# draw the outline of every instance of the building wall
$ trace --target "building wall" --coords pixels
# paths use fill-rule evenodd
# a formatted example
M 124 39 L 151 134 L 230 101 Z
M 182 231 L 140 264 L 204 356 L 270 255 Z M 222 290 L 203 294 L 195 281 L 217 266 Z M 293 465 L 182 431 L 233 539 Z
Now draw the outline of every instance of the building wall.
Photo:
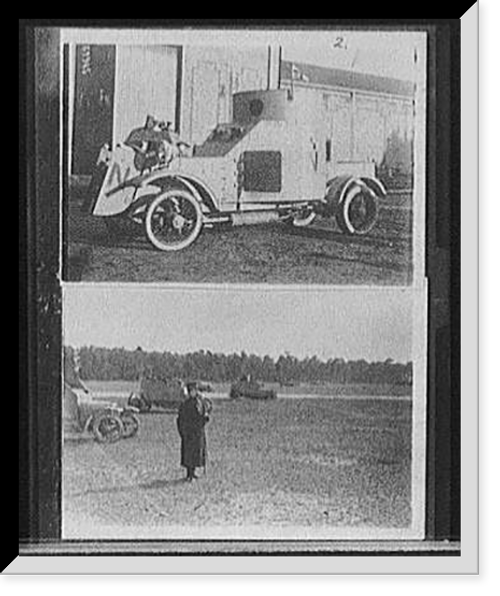
M 268 47 L 248 47 L 240 49 L 229 47 L 211 47 L 189 46 L 184 48 L 182 87 L 181 119 L 180 134 L 190 144 L 200 144 L 217 123 L 232 121 L 232 94 L 241 91 L 266 88 L 268 80 Z M 273 79 L 277 80 L 276 72 Z
M 392 177 L 399 176 L 403 184 L 410 184 L 413 165 L 412 149 L 414 130 L 414 113 L 413 98 L 406 88 L 391 80 L 374 77 L 352 77 L 347 73 L 292 64 L 278 76 L 279 62 L 270 58 L 277 49 L 265 46 L 227 47 L 149 45 L 77 45 L 70 49 L 70 126 L 73 136 L 70 140 L 71 173 L 90 174 L 100 147 L 105 142 L 121 143 L 133 128 L 143 125 L 148 114 L 179 125 L 181 137 L 191 144 L 201 144 L 217 123 L 232 121 L 232 95 L 236 92 L 275 86 L 280 77 L 282 87 L 292 90 L 297 101 L 303 104 L 308 119 L 323 152 L 326 139 L 331 139 L 332 162 L 361 161 L 375 163 L 381 176 Z M 363 88 L 351 89 L 346 85 L 357 83 Z
M 315 106 L 318 116 L 311 113 L 311 122 L 317 138 L 324 144 L 326 138 L 331 138 L 333 171 L 336 163 L 349 162 L 369 162 L 374 164 L 377 175 L 390 187 L 411 187 L 413 172 L 414 105 L 411 87 L 406 83 L 380 77 L 356 75 L 348 72 L 312 67 L 307 65 L 283 63 L 282 68 L 281 86 L 290 90 L 298 101 Z M 315 102 L 311 101 L 311 95 L 318 98 Z
M 239 48 L 223 47 L 151 45 L 123 45 L 109 46 L 108 51 L 113 51 L 113 61 L 99 65 L 99 71 L 94 70 L 88 81 L 95 87 L 90 104 L 98 103 L 101 95 L 99 77 L 102 70 L 111 75 L 114 95 L 109 110 L 101 116 L 98 124 L 92 114 L 92 106 L 82 112 L 82 102 L 78 100 L 78 69 L 82 67 L 81 44 L 70 44 L 70 95 L 71 99 L 69 119 L 72 133 L 75 121 L 77 127 L 70 136 L 70 173 L 79 175 L 90 174 L 101 145 L 107 142 L 118 143 L 124 141 L 131 129 L 142 126 L 148 114 L 176 124 L 177 112 L 180 117 L 179 125 L 181 137 L 191 144 L 201 143 L 217 123 L 230 121 L 232 116 L 232 93 L 254 89 L 265 89 L 269 81 L 271 85 L 277 83 L 279 72 L 275 48 L 272 61 L 273 73 L 269 71 L 269 48 L 264 46 Z M 84 46 L 94 58 L 102 53 L 102 44 Z

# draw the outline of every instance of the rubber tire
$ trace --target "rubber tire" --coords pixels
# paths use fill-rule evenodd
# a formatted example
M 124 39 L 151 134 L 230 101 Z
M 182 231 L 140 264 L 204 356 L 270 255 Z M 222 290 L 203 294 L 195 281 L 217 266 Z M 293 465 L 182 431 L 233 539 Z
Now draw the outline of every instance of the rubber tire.
M 139 407 L 141 412 L 148 412 L 151 410 L 152 404 L 141 395 L 139 399 L 140 399 L 140 405 Z
M 202 226 L 202 213 L 200 205 L 197 199 L 188 191 L 180 189 L 170 189 L 165 192 L 160 194 L 152 201 L 147 210 L 145 220 L 145 229 L 147 238 L 151 244 L 160 250 L 168 252 L 173 251 L 178 251 L 186 248 L 194 242 L 200 233 Z M 156 238 L 152 230 L 152 218 L 156 209 L 164 200 L 172 196 L 181 196 L 186 199 L 194 206 L 196 214 L 196 221 L 192 232 L 184 241 L 174 244 L 165 244 Z
M 123 438 L 127 439 L 132 437 L 136 435 L 138 431 L 139 427 L 139 421 L 137 417 L 133 412 L 128 410 L 124 410 L 120 415 L 121 420 L 124 428 L 123 434 Z
M 139 409 L 140 413 L 149 412 L 151 408 L 151 404 L 141 395 L 133 394 L 129 398 L 127 404 L 132 407 Z
M 140 410 L 141 408 L 142 402 L 141 398 L 137 394 L 131 393 L 128 399 L 127 404 L 129 406 L 137 408 Z
M 364 235 L 371 231 L 376 222 L 378 209 L 376 196 L 370 189 L 354 181 L 348 185 L 345 194 L 337 208 L 335 215 L 337 223 L 343 232 L 350 235 Z M 367 203 L 369 212 L 367 220 L 361 228 L 355 226 L 350 217 L 349 210 L 354 200 L 358 197 L 361 192 L 364 198 Z
M 120 416 L 117 414 L 104 413 L 97 416 L 92 423 L 92 432 L 97 442 L 102 443 L 113 443 L 119 440 L 123 437 L 124 428 Z M 115 428 L 116 432 L 113 433 L 109 433 L 102 428 L 103 423 L 112 423 Z

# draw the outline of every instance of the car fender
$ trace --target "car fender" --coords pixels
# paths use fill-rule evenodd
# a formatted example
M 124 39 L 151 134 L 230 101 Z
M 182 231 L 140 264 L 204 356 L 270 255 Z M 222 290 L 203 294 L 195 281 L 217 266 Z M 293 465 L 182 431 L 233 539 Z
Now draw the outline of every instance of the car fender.
M 379 198 L 387 198 L 387 192 L 384 186 L 380 180 L 376 178 L 372 177 L 360 177 L 360 180 L 365 183 L 368 188 Z
M 200 179 L 192 175 L 187 175 L 179 172 L 168 170 L 159 170 L 148 175 L 143 179 L 136 195 L 136 201 L 144 196 L 153 194 L 156 195 L 160 192 L 164 192 L 172 187 L 181 187 L 192 194 L 199 202 L 203 210 L 212 213 L 218 211 L 215 195 L 206 183 Z

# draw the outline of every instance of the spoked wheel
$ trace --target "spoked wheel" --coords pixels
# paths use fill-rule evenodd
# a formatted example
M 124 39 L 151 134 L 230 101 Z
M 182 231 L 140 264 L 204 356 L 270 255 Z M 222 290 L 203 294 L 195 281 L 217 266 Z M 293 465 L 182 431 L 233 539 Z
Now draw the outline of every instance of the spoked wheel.
M 377 217 L 377 202 L 375 194 L 368 187 L 361 183 L 353 182 L 349 187 L 340 203 L 336 212 L 336 221 L 343 232 L 354 235 L 360 235 L 368 233 L 374 227 Z
M 309 225 L 313 222 L 316 217 L 316 213 L 310 208 L 305 208 L 298 212 L 291 218 L 291 222 L 293 226 L 300 227 L 304 227 Z
M 124 426 L 119 416 L 115 414 L 103 414 L 98 416 L 97 416 L 92 425 L 92 429 L 94 436 L 98 442 L 105 443 L 113 443 L 122 438 L 124 431 Z
M 128 400 L 128 404 L 129 406 L 137 408 L 141 413 L 145 412 L 149 412 L 151 408 L 151 404 L 141 395 L 131 394 Z
M 137 432 L 139 427 L 139 421 L 136 415 L 132 412 L 128 410 L 124 410 L 121 414 L 120 417 L 124 428 L 123 433 L 123 438 L 130 438 L 134 436 Z
M 155 247 L 163 251 L 176 251 L 185 248 L 194 242 L 201 230 L 202 224 L 202 213 L 198 201 L 188 191 L 172 189 L 157 196 L 150 204 L 146 213 L 145 224 L 147 238 Z

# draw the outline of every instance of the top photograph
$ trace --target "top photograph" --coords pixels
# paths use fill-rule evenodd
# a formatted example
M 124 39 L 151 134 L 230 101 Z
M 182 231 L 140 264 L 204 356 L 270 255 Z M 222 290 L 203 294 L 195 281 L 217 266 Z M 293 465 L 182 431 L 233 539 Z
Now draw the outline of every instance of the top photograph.
M 75 282 L 117 282 L 124 283 L 412 286 L 423 278 L 425 230 L 426 32 L 410 30 L 175 30 L 71 29 L 61 30 L 61 72 L 63 281 Z

